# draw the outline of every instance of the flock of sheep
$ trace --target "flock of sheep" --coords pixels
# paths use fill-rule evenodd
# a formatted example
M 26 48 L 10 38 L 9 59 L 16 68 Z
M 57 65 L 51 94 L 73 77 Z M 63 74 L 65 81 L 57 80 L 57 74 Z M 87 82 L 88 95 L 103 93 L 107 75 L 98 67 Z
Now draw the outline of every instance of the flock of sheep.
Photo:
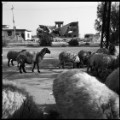
M 73 64 L 74 67 L 74 64 L 78 65 L 77 67 L 85 65 L 87 66 L 87 71 L 83 73 L 80 69 L 74 70 L 75 69 L 65 71 L 59 75 L 57 77 L 54 81 L 53 84 L 53 94 L 55 98 L 56 104 L 59 112 L 62 116 L 62 118 L 67 119 L 73 119 L 71 118 L 78 119 L 119 119 L 119 93 L 120 95 L 119 88 L 119 55 L 116 50 L 114 45 L 111 44 L 108 49 L 104 48 L 102 48 L 98 49 L 95 53 L 91 53 L 90 51 L 80 51 L 76 57 L 71 54 L 71 56 L 66 54 L 64 52 L 60 54 L 59 58 L 62 62 L 61 63 L 64 69 L 64 63 L 68 61 L 68 57 L 74 61 Z M 77 58 L 78 56 L 80 60 L 80 64 L 78 64 L 78 60 Z M 64 59 L 61 58 L 63 57 Z
M 109 48 L 108 49 L 104 48 L 99 48 L 96 52 L 92 53 L 91 51 L 86 51 L 82 50 L 77 53 L 79 54 L 75 54 L 68 52 L 64 51 L 59 54 L 59 67 L 60 67 L 64 68 L 67 63 L 72 63 L 73 68 L 78 67 L 77 71 L 76 69 L 67 70 L 59 74 L 55 80 L 53 82 L 53 95 L 55 99 L 57 110 L 62 117 L 62 118 L 69 119 L 73 118 L 80 119 L 119 119 L 119 65 L 119 54 L 117 53 L 114 45 L 110 44 Z M 11 59 L 11 63 L 13 66 L 13 61 L 17 61 L 20 73 L 25 72 L 26 72 L 25 67 L 25 63 L 29 64 L 33 64 L 32 72 L 34 72 L 35 65 L 37 65 L 37 69 L 39 73 L 40 72 L 39 67 L 39 63 L 43 60 L 44 56 L 46 53 L 50 54 L 50 50 L 47 48 L 43 48 L 40 52 L 36 53 L 31 53 L 27 50 L 23 50 L 19 52 L 11 51 L 9 51 L 7 55 L 8 61 L 8 67 Z M 82 67 L 87 67 L 86 73 L 82 71 L 78 68 L 81 68 Z

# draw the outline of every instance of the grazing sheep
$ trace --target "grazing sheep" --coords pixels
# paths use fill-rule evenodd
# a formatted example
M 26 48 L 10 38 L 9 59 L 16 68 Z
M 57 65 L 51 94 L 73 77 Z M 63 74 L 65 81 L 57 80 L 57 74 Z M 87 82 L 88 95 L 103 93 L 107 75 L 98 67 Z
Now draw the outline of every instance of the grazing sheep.
M 110 43 L 109 47 L 107 48 L 109 49 L 105 48 L 101 48 L 96 51 L 96 53 L 101 53 L 111 55 L 117 55 L 117 51 L 115 47 L 115 45 Z
M 79 67 L 80 61 L 79 57 L 75 54 L 68 52 L 64 51 L 59 54 L 59 58 L 60 64 L 58 65 L 63 67 L 61 68 L 64 68 L 65 63 L 71 62 L 73 65 L 73 69 L 75 66 Z
M 101 53 L 96 53 L 94 54 L 90 57 L 88 66 L 87 67 L 87 72 L 89 72 L 89 70 L 92 66 L 92 71 L 91 72 L 95 71 L 97 74 L 98 77 L 100 72 L 101 73 L 103 70 L 114 70 L 116 67 L 116 65 L 118 57 L 114 55 L 109 55 Z
M 25 67 L 25 63 L 29 64 L 33 64 L 32 72 L 34 72 L 34 69 L 37 64 L 37 69 L 40 74 L 39 65 L 40 63 L 43 59 L 45 54 L 48 53 L 50 54 L 50 50 L 48 48 L 44 48 L 39 52 L 37 53 L 33 52 L 35 53 L 31 53 L 27 51 L 20 53 L 17 57 L 17 62 L 20 64 L 19 69 L 19 70 L 21 74 L 23 69 L 23 72 L 27 73 L 26 72 Z
M 101 48 L 97 50 L 96 53 L 98 53 L 109 54 L 109 50 L 106 48 Z
M 119 84 L 119 68 L 118 68 L 114 70 L 107 78 L 105 82 L 105 83 L 110 89 L 114 91 L 120 95 Z
M 53 93 L 59 113 L 61 114 L 64 119 L 107 119 L 118 119 L 119 117 L 119 97 L 116 93 L 111 90 L 104 84 L 100 82 L 94 77 L 86 73 L 79 70 L 70 70 L 66 71 L 62 72 L 64 73 L 59 74 L 57 78 L 54 80 L 53 85 Z
M 10 66 L 9 62 L 10 64 L 10 60 L 11 60 L 11 64 L 13 67 L 13 64 L 14 66 L 13 61 L 16 61 L 16 59 L 19 53 L 26 51 L 25 49 L 22 50 L 18 52 L 19 51 L 9 51 L 7 54 L 8 62 L 8 66 Z
M 86 51 L 82 50 L 78 52 L 79 60 L 80 58 L 80 62 L 81 68 L 83 65 L 87 65 L 88 64 L 88 60 L 91 54 L 91 51 Z
M 35 103 L 32 98 L 25 90 L 15 83 L 11 82 L 7 80 L 3 80 L 2 91 L 2 118 L 5 119 L 37 119 L 35 118 L 39 119 L 43 117 L 43 113 L 42 112 Z

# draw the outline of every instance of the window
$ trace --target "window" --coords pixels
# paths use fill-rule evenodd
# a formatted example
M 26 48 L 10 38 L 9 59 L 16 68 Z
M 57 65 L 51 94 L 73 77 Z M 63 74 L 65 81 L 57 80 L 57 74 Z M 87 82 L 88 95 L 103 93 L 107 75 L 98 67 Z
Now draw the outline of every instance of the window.
M 28 32 L 27 36 L 29 39 L 30 36 Z

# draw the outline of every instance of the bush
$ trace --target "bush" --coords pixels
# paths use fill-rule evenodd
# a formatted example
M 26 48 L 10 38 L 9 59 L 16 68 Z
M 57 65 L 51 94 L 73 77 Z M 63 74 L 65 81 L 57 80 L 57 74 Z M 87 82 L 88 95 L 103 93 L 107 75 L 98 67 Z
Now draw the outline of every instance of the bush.
M 79 44 L 78 40 L 76 39 L 72 39 L 68 42 L 70 46 L 78 46 Z
M 51 46 L 52 40 L 52 38 L 48 35 L 42 35 L 40 38 L 39 44 L 41 45 L 39 46 Z
M 84 44 L 88 46 L 91 44 L 87 42 Z

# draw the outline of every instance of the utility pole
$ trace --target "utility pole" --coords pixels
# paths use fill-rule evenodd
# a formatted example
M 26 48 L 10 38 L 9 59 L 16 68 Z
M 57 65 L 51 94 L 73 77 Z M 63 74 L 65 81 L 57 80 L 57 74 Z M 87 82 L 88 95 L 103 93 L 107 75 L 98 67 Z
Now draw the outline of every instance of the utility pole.
M 14 34 L 15 40 L 17 38 L 16 35 L 16 26 L 15 25 L 14 14 L 13 10 L 14 8 L 12 4 L 12 9 L 11 7 L 13 18 L 13 24 Z

